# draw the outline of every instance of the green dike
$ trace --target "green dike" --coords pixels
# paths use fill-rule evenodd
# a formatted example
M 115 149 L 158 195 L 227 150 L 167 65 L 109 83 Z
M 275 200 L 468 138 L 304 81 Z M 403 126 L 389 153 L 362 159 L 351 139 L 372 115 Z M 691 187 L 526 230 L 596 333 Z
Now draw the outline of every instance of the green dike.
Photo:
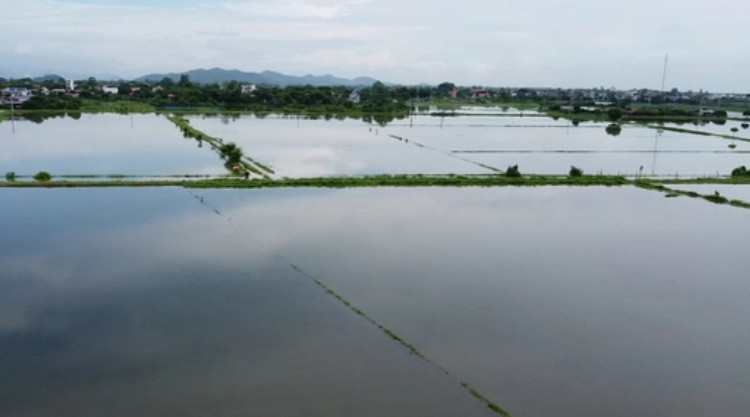
M 188 180 L 166 180 L 158 179 L 137 181 L 124 179 L 113 181 L 92 181 L 79 177 L 64 179 L 53 177 L 51 181 L 41 183 L 28 181 L 0 182 L 0 187 L 28 188 L 81 187 L 140 187 L 181 186 L 187 188 L 272 188 L 295 187 L 331 188 L 382 187 L 420 187 L 443 186 L 450 187 L 473 186 L 482 187 L 505 186 L 619 186 L 632 184 L 632 181 L 620 176 L 600 176 L 596 175 L 575 177 L 559 176 L 538 176 L 508 177 L 501 175 L 473 176 L 452 175 L 438 176 L 412 175 L 379 175 L 360 177 L 319 177 L 307 178 L 255 179 L 247 180 L 237 177 Z
M 238 153 L 239 157 L 236 163 L 242 166 L 244 169 L 268 179 L 271 178 L 267 175 L 276 173 L 271 168 L 243 154 L 241 149 L 233 145 L 225 144 L 221 138 L 211 136 L 191 126 L 188 120 L 180 116 L 172 115 L 166 117 L 181 130 L 184 136 L 209 143 L 212 149 L 219 153 L 223 159 L 227 159 L 229 146 L 231 146 L 231 149 Z
M 0 182 L 0 188 L 64 188 L 87 187 L 93 188 L 116 187 L 181 187 L 189 189 L 225 189 L 298 188 L 349 188 L 372 187 L 501 187 L 505 186 L 518 187 L 553 186 L 634 186 L 644 189 L 662 192 L 668 197 L 684 196 L 703 199 L 716 204 L 724 204 L 746 209 L 750 209 L 750 203 L 739 200 L 730 200 L 717 194 L 702 195 L 698 193 L 669 188 L 665 185 L 685 184 L 750 185 L 750 177 L 675 179 L 655 180 L 643 179 L 629 179 L 619 176 L 584 175 L 575 177 L 567 176 L 542 176 L 530 175 L 519 177 L 509 177 L 502 175 L 470 176 L 454 175 L 435 176 L 415 175 L 385 175 L 358 177 L 326 177 L 273 179 L 267 178 L 258 178 L 250 180 L 234 177 L 205 179 L 198 176 L 176 176 L 165 179 L 131 180 L 132 176 L 115 174 L 106 176 L 90 176 L 86 175 L 55 177 L 48 181 L 8 181 Z M 93 180 L 104 177 L 108 180 Z M 26 176 L 18 176 L 15 178 L 26 178 Z

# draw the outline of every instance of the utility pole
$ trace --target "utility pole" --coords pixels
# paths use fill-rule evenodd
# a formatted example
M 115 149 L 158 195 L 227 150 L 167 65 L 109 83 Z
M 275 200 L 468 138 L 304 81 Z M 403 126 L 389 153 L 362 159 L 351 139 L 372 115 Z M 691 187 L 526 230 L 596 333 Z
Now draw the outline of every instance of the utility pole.
M 15 133 L 15 127 L 14 108 L 14 100 L 11 98 L 10 102 L 11 116 L 12 133 L 16 134 Z
M 662 80 L 661 87 L 661 92 L 664 92 L 665 90 L 665 84 L 667 69 L 668 57 L 668 53 L 665 57 L 664 63 Z

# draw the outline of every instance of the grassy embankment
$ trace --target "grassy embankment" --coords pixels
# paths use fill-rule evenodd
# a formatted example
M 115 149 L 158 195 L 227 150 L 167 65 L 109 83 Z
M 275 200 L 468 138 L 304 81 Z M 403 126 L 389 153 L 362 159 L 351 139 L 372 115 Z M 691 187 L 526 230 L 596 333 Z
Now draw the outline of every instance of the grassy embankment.
M 0 182 L 0 187 L 29 188 L 83 187 L 139 187 L 180 186 L 188 188 L 282 188 L 297 187 L 330 188 L 387 187 L 483 187 L 506 186 L 618 186 L 632 184 L 631 180 L 616 176 L 600 176 L 596 175 L 576 177 L 558 176 L 535 176 L 507 177 L 503 175 L 470 176 L 456 175 L 435 176 L 413 175 L 379 175 L 378 176 L 350 177 L 285 178 L 281 179 L 258 178 L 250 180 L 232 177 L 224 178 L 183 180 L 129 180 L 124 176 L 120 180 L 108 181 L 92 181 L 85 178 L 65 179 L 54 177 L 51 181 L 41 182 L 22 181 L 18 182 Z
M 222 159 L 227 159 L 229 163 L 235 163 L 241 166 L 242 168 L 265 178 L 270 179 L 269 174 L 275 174 L 274 170 L 267 166 L 243 154 L 239 148 L 230 143 L 225 143 L 221 138 L 213 137 L 192 127 L 187 119 L 175 115 L 166 117 L 182 131 L 185 136 L 200 141 L 204 141 L 210 145 L 212 149 L 219 153 Z
M 631 180 L 623 177 L 615 176 L 584 175 L 579 177 L 561 176 L 534 176 L 508 177 L 504 175 L 469 176 L 454 175 L 438 176 L 408 175 L 388 175 L 361 177 L 333 177 L 272 179 L 268 178 L 247 180 L 235 177 L 207 179 L 184 179 L 128 180 L 127 176 L 114 176 L 106 181 L 88 179 L 82 176 L 68 176 L 63 179 L 54 178 L 49 181 L 8 181 L 0 182 L 0 188 L 63 188 L 86 187 L 92 188 L 115 187 L 183 187 L 189 189 L 220 189 L 224 188 L 243 189 L 282 188 L 346 188 L 369 187 L 501 187 L 505 186 L 522 187 L 549 186 L 632 186 L 665 193 L 667 197 L 684 196 L 703 199 L 716 204 L 725 204 L 741 208 L 750 209 L 750 203 L 739 200 L 730 200 L 715 193 L 703 195 L 695 192 L 678 190 L 667 187 L 663 184 L 706 184 L 727 185 L 750 184 L 750 177 L 677 179 L 655 181 L 644 179 Z

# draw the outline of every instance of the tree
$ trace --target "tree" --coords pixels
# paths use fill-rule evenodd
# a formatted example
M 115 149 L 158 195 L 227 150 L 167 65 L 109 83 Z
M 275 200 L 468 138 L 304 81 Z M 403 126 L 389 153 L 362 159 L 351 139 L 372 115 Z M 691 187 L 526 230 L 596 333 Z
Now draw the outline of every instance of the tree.
M 190 79 L 188 74 L 181 74 L 180 77 L 178 84 L 179 87 L 190 87 L 191 85 Z
M 607 114 L 610 120 L 614 122 L 615 122 L 621 118 L 623 113 L 621 109 L 618 107 L 612 107 L 607 110 Z
M 455 89 L 455 84 L 448 82 L 443 82 L 437 86 L 437 91 L 439 95 L 443 97 L 449 95 L 450 92 L 454 89 Z

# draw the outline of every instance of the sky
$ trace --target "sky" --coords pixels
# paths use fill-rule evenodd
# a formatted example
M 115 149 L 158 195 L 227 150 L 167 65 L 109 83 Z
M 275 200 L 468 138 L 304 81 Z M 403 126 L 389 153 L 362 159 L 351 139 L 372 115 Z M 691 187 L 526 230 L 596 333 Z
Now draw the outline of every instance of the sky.
M 218 0 L 0 0 L 3 34 L 0 38 L 0 77 L 40 76 L 51 72 L 70 78 L 134 78 L 150 73 L 182 72 L 192 69 L 217 67 L 259 72 L 270 69 L 290 75 L 327 74 L 348 78 L 367 76 L 396 84 L 438 83 L 447 81 L 466 86 L 594 88 L 661 88 L 665 58 L 668 54 L 665 88 L 697 91 L 750 93 L 749 2 L 740 0 L 634 0 L 624 1 L 578 0 Z

